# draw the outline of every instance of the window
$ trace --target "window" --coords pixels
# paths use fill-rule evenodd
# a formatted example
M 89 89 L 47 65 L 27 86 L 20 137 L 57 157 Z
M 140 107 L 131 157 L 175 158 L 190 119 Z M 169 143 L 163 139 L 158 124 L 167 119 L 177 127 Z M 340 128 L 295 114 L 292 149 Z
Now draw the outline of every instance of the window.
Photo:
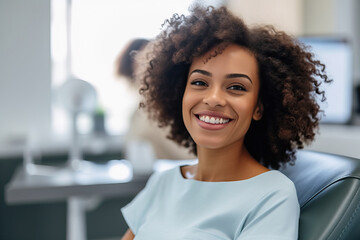
M 321 123 L 344 124 L 351 122 L 353 109 L 352 102 L 353 80 L 353 56 L 352 54 L 353 50 L 350 43 L 347 40 L 340 37 L 332 36 L 321 36 L 313 37 L 309 36 L 300 38 L 300 41 L 310 46 L 315 55 L 315 58 L 320 60 L 326 66 L 325 70 L 327 74 L 333 81 L 330 85 L 320 86 L 325 90 L 326 102 L 319 102 L 321 109 L 324 110 L 325 114 L 321 119 Z
M 137 94 L 129 90 L 125 82 L 114 75 L 114 62 L 119 53 L 128 41 L 138 37 L 153 39 L 160 32 L 162 23 L 174 13 L 187 14 L 188 8 L 194 0 L 157 0 L 153 1 L 143 0 L 120 1 L 116 0 L 72 0 L 71 35 L 72 71 L 75 76 L 92 84 L 97 89 L 99 104 L 106 112 L 106 129 L 109 134 L 123 134 L 127 129 L 132 111 L 138 105 Z M 52 86 L 56 88 L 66 80 L 66 2 L 61 0 L 52 0 L 52 51 L 53 67 Z M 69 125 L 64 112 L 59 108 L 54 106 L 53 113 L 53 125 L 57 133 L 65 133 Z M 90 128 L 84 119 L 81 131 L 85 132 Z M 209 1 L 213 4 L 221 1 Z

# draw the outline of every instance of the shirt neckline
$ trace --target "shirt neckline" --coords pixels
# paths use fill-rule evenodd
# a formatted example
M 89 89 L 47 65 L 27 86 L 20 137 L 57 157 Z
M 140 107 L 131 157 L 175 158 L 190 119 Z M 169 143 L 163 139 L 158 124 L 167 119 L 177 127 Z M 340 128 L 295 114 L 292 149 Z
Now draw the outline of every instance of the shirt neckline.
M 184 178 L 181 171 L 181 168 L 188 165 L 182 165 L 176 167 L 176 175 L 181 181 L 186 182 L 204 184 L 225 184 L 238 183 L 242 183 L 246 182 L 253 181 L 256 179 L 261 178 L 267 175 L 272 172 L 278 172 L 278 170 L 270 170 L 247 179 L 242 180 L 230 181 L 214 181 L 216 182 L 208 181 L 203 181 L 192 179 Z

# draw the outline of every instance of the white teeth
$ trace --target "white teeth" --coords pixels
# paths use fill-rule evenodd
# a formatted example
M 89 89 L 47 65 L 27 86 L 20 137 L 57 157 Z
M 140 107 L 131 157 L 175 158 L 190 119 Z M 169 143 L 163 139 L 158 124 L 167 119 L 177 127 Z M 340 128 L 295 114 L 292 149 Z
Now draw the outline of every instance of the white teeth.
M 229 122 L 230 120 L 228 119 L 218 118 L 206 116 L 202 115 L 203 116 L 199 116 L 199 119 L 204 122 L 214 124 L 224 124 Z

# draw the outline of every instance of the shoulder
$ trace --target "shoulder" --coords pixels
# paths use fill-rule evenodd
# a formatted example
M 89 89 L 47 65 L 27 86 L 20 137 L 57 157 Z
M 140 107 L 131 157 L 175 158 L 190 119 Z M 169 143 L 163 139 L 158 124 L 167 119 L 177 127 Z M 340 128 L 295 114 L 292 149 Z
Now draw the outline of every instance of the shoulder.
M 290 194 L 296 197 L 296 189 L 294 184 L 289 178 L 279 171 L 275 170 L 273 170 L 273 177 L 272 175 L 273 181 L 273 189 L 280 192 Z
M 257 193 L 254 193 L 255 197 L 249 197 L 250 206 L 243 221 L 240 222 L 236 236 L 240 239 L 297 239 L 298 225 L 300 210 L 295 188 L 291 180 L 287 178 L 284 174 L 276 170 L 272 170 L 263 174 L 256 179 L 256 185 L 253 187 Z
M 281 203 L 286 205 L 291 204 L 294 208 L 298 208 L 298 200 L 295 186 L 293 182 L 289 178 L 279 171 L 273 170 L 263 174 L 257 178 L 254 179 L 253 184 L 257 189 L 259 193 L 259 199 L 258 204 L 262 205 L 266 203 L 271 205 L 275 204 L 276 205 Z
M 263 174 L 262 174 L 261 178 L 258 179 L 257 183 L 260 184 L 264 184 L 263 186 L 269 189 L 278 190 L 284 190 L 291 191 L 295 190 L 295 186 L 293 182 L 286 176 L 284 174 L 277 170 L 272 170 Z
M 276 222 L 281 219 L 285 222 L 290 219 L 297 219 L 299 215 L 299 205 L 295 187 L 292 181 L 279 171 L 273 170 L 263 174 L 257 180 L 256 185 L 252 186 L 252 188 L 255 188 L 250 207 L 249 216 L 252 219 L 258 219 L 263 218 L 272 219 Z

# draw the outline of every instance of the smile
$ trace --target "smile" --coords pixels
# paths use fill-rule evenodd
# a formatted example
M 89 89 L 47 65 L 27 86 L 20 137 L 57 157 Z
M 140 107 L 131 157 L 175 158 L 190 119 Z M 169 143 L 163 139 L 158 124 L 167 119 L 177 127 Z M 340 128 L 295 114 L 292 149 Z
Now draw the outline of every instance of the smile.
M 205 122 L 205 123 L 216 124 L 225 124 L 229 122 L 231 120 L 227 118 L 216 117 L 204 115 L 199 115 L 197 116 L 199 120 Z

